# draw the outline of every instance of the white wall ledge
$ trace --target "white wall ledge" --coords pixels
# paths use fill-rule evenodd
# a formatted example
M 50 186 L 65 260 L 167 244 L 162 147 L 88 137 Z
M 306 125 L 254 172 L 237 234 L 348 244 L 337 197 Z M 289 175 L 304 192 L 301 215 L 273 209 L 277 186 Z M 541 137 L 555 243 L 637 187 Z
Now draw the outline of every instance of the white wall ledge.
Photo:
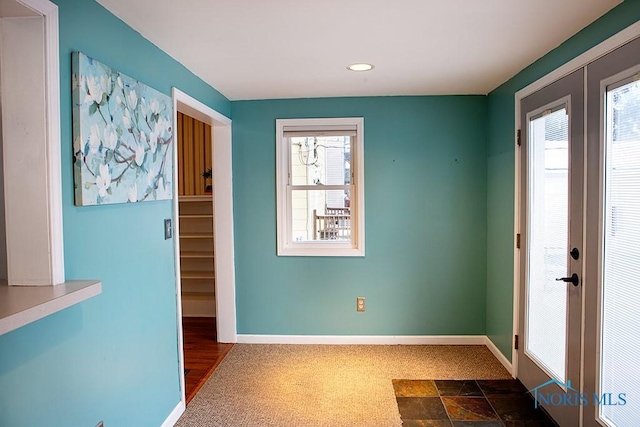
M 0 335 L 4 334 L 64 309 L 98 295 L 102 292 L 102 285 L 100 281 L 92 280 L 78 280 L 74 281 L 67 281 L 55 286 L 8 286 L 6 281 L 0 281 Z

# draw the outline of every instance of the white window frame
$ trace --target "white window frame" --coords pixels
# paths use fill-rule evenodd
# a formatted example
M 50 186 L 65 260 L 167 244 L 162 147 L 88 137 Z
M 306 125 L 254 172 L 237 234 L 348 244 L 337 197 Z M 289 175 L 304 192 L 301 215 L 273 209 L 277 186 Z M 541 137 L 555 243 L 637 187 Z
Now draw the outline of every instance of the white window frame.
M 361 116 L 353 118 L 291 119 L 276 119 L 276 172 L 277 194 L 277 256 L 352 256 L 361 257 L 365 255 L 364 210 L 364 120 Z M 296 242 L 292 240 L 291 201 L 292 186 L 290 184 L 291 157 L 289 140 L 284 135 L 285 130 L 317 131 L 330 130 L 352 129 L 355 125 L 356 135 L 351 144 L 351 223 L 351 240 L 342 242 L 336 241 L 314 241 Z

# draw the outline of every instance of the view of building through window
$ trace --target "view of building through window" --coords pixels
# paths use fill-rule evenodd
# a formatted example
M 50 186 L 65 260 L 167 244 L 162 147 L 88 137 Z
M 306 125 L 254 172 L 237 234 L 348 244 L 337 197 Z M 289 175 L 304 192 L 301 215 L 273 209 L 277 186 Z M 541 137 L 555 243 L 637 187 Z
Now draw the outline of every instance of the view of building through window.
M 310 136 L 289 138 L 291 146 L 292 224 L 292 240 L 297 242 L 319 240 L 349 240 L 351 236 L 350 202 L 351 169 L 350 164 L 351 136 Z

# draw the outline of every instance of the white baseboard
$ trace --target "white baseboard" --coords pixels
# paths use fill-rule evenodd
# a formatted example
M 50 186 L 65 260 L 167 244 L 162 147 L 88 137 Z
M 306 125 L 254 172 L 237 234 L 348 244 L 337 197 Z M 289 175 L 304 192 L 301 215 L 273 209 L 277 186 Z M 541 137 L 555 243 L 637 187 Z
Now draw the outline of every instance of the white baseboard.
M 166 419 L 161 426 L 162 427 L 173 427 L 185 410 L 185 405 L 183 401 L 180 401 L 174 409 Z
M 445 336 L 436 335 L 420 336 L 354 336 L 340 335 L 336 336 L 322 335 L 263 335 L 237 334 L 237 343 L 256 344 L 302 344 L 353 345 L 485 345 L 515 379 L 515 374 L 512 363 L 506 358 L 489 337 L 482 335 L 467 335 Z
M 237 334 L 237 343 L 264 344 L 320 344 L 347 345 L 351 344 L 364 345 L 485 345 L 487 338 L 483 335 L 451 336 L 441 336 L 437 335 L 429 336 L 356 336 L 340 335 L 336 336 L 320 335 L 259 335 Z
M 485 343 L 487 347 L 493 354 L 502 364 L 507 370 L 515 379 L 516 373 L 514 372 L 512 363 L 506 358 L 489 337 L 487 335 Z

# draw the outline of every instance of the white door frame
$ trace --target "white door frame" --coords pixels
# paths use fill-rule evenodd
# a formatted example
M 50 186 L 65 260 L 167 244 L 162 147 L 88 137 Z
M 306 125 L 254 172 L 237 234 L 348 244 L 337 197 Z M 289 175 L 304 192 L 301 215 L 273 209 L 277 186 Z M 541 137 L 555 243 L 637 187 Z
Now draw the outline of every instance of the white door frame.
M 174 145 L 173 156 L 174 166 L 173 187 L 174 213 L 173 217 L 176 276 L 176 292 L 180 379 L 181 401 L 186 406 L 184 375 L 184 367 L 180 255 L 178 209 L 178 169 L 177 114 L 181 112 L 211 126 L 212 132 L 213 177 L 214 211 L 214 224 L 215 282 L 216 322 L 218 342 L 237 343 L 235 291 L 235 277 L 232 186 L 232 162 L 231 137 L 232 123 L 230 119 L 174 87 L 172 92 L 174 113 Z
M 640 36 L 640 21 L 626 28 L 536 81 L 515 93 L 515 130 L 521 129 L 520 116 L 520 103 L 522 99 L 581 68 L 632 40 Z M 515 156 L 514 223 L 514 248 L 516 248 L 516 235 L 522 233 L 520 221 L 521 206 L 519 202 L 521 195 L 521 186 L 520 175 L 522 156 L 520 148 L 517 144 L 517 135 L 513 135 L 516 149 Z M 513 336 L 517 335 L 519 326 L 519 296 L 520 290 L 519 286 L 520 276 L 520 255 L 518 250 L 514 250 L 513 305 Z M 512 375 L 517 378 L 518 368 L 518 359 L 516 351 L 512 351 Z M 581 363 L 584 367 L 584 350 L 585 314 L 583 308 L 582 319 L 582 338 Z M 584 185 L 583 233 L 586 237 L 586 205 L 587 189 Z M 586 184 L 587 162 L 587 151 L 585 148 L 584 171 Z M 584 137 L 585 145 L 587 140 L 586 129 L 586 117 L 584 124 Z M 583 268 L 580 276 L 585 277 L 586 263 L 583 263 Z M 583 374 L 581 374 L 581 393 L 583 384 Z M 584 114 L 586 115 L 587 104 L 585 98 L 585 109 Z M 582 305 L 584 309 L 584 292 Z

